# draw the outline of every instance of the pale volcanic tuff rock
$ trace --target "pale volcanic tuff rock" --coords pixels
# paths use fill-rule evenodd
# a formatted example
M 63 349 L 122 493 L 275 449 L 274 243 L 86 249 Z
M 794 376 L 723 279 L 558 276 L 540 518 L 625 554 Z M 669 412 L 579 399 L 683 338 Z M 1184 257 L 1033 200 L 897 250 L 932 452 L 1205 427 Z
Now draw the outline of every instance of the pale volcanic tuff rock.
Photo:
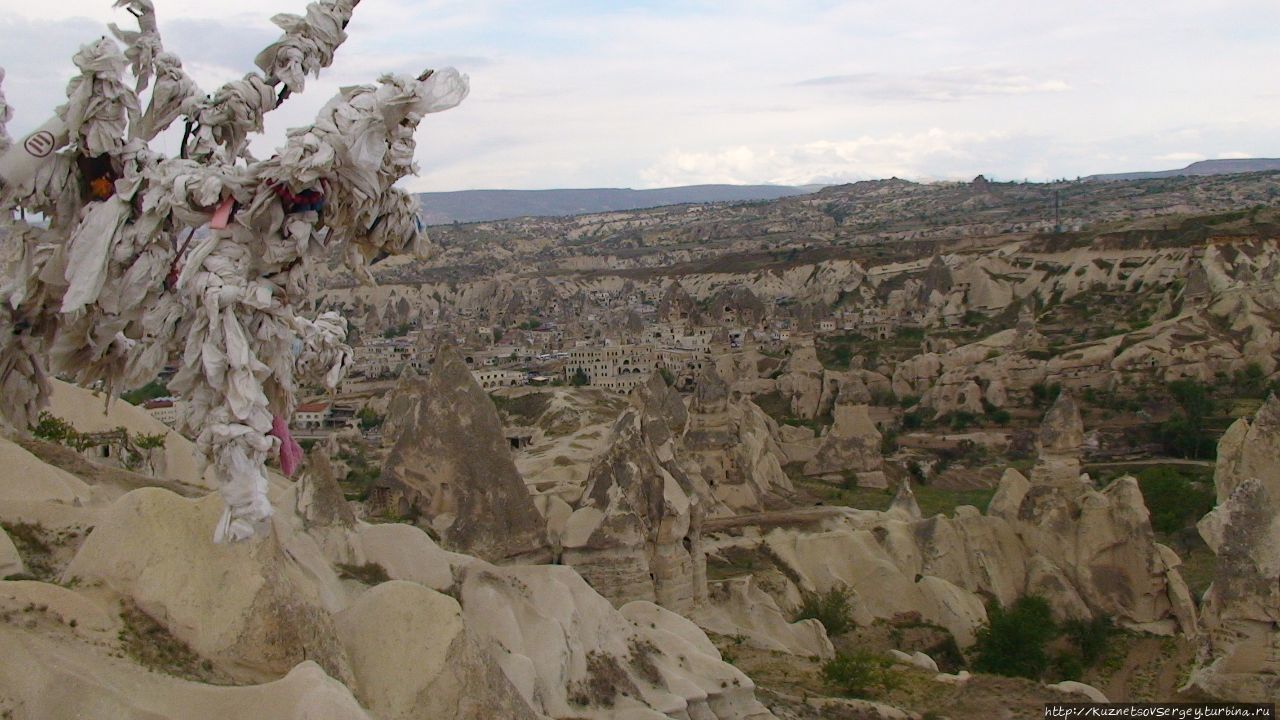
M 1280 401 L 1273 394 L 1252 419 L 1237 419 L 1220 440 L 1214 480 L 1218 499 L 1216 507 L 1199 522 L 1199 532 L 1218 557 L 1212 585 L 1205 595 L 1203 607 L 1204 642 L 1198 667 L 1191 682 L 1218 696 L 1260 698 L 1280 696 L 1280 641 L 1275 629 L 1280 620 Z
M 0 582 L 0 608 L 32 613 L 28 622 L 0 624 L 0 710 L 15 710 L 15 717 L 213 718 L 258 716 L 296 720 L 368 720 L 373 717 L 464 718 L 580 717 L 601 720 L 669 717 L 675 720 L 769 720 L 773 716 L 755 699 L 752 681 L 721 658 L 704 633 L 691 623 L 650 603 L 630 603 L 619 612 L 568 566 L 497 567 L 475 557 L 443 551 L 424 531 L 411 525 L 354 522 L 332 503 L 323 466 L 314 462 L 298 486 L 271 485 L 276 512 L 267 536 L 234 546 L 213 545 L 207 538 L 221 503 L 216 495 L 191 500 L 159 488 L 138 489 L 112 500 L 92 476 L 78 507 L 57 497 L 5 502 L 5 519 L 40 517 L 50 529 L 86 522 L 94 526 L 60 577 L 65 586 L 33 581 Z M 116 635 L 127 623 L 114 611 L 122 602 L 135 606 L 164 630 L 146 632 L 145 643 L 162 643 L 161 665 L 146 670 L 117 644 Z M 264 684 L 217 687 L 175 677 L 186 660 L 172 654 L 165 632 L 192 648 L 191 666 L 229 680 Z M 404 582 L 340 579 L 332 562 L 348 562 Z M 0 498 L 12 495 L 27 479 L 0 472 Z M 23 472 L 54 471 L 36 459 Z
M 909 480 L 904 479 L 901 483 L 898 490 L 885 513 L 889 515 L 905 521 L 915 521 L 923 519 L 922 512 L 916 499 Z
M 335 478 L 328 448 L 323 443 L 318 445 L 306 456 L 306 463 L 291 491 L 294 515 L 302 527 L 314 539 L 326 558 L 333 562 L 352 563 L 359 564 L 360 558 L 348 552 L 347 536 L 356 525 L 357 519 Z
M 222 507 L 216 494 L 200 500 L 187 500 L 165 490 L 145 488 L 126 493 L 106 510 L 63 573 L 63 580 L 101 584 L 117 595 L 128 598 L 202 656 L 237 678 L 262 682 L 281 676 L 306 658 L 318 662 L 330 676 L 348 683 L 352 677 L 347 656 L 335 637 L 329 610 L 340 594 L 334 571 L 299 565 L 302 548 L 287 550 L 281 541 L 285 521 L 277 517 L 273 524 L 277 531 L 259 541 L 219 546 L 209 542 L 207 529 L 214 525 Z
M 898 534 L 894 544 L 900 549 L 914 548 L 910 527 L 905 523 L 894 521 L 856 529 L 851 528 L 818 533 L 774 530 L 762 540 L 771 553 L 787 566 L 789 575 L 798 579 L 801 589 L 810 592 L 824 592 L 833 587 L 848 588 L 853 595 L 854 619 L 863 626 L 878 618 L 887 619 L 904 612 L 918 612 L 922 618 L 947 628 L 963 647 L 973 643 L 975 630 L 987 620 L 981 597 L 940 578 L 926 578 L 893 552 L 893 545 L 886 546 L 889 534 Z M 910 552 L 919 567 L 918 550 Z
M 949 629 L 963 646 L 972 642 L 977 629 L 985 622 L 984 599 L 995 598 L 1007 605 L 1028 592 L 1045 596 L 1059 617 L 1089 618 L 1096 614 L 1109 614 L 1127 626 L 1157 633 L 1196 632 L 1195 606 L 1177 568 L 1181 563 L 1173 551 L 1155 542 L 1144 503 L 1133 478 L 1122 478 L 1102 491 L 1033 485 L 1012 469 L 1005 476 L 986 516 L 973 507 L 959 507 L 953 517 L 919 518 L 919 509 L 906 489 L 900 490 L 888 512 L 832 509 L 818 527 L 792 528 L 763 525 L 759 531 L 710 538 L 707 552 L 723 553 L 728 547 L 766 552 L 803 591 L 822 592 L 834 586 L 852 590 L 855 620 L 862 625 L 909 611 Z M 769 588 L 779 606 L 793 607 L 793 594 Z
M 742 576 L 718 581 L 712 585 L 707 603 L 693 611 L 690 617 L 702 628 L 727 636 L 741 636 L 749 646 L 806 657 L 833 658 L 836 652 L 821 623 L 813 618 L 792 622 L 771 595 L 760 589 L 755 575 L 747 574 Z
M 660 374 L 654 372 L 648 380 L 633 393 L 630 397 L 634 404 L 644 412 L 647 421 L 659 423 L 651 429 L 660 432 L 663 426 L 674 439 L 684 434 L 689 418 L 689 413 L 680 394 L 668 386 Z M 659 442 L 665 442 L 666 437 L 660 437 Z
M 803 344 L 794 348 L 781 376 L 777 380 L 777 389 L 790 403 L 792 414 L 798 418 L 813 419 L 818 414 L 823 393 L 824 369 L 817 357 L 816 350 L 812 344 Z
M 341 682 L 329 676 L 315 661 L 301 661 L 286 676 L 264 684 L 228 687 L 196 683 L 152 671 L 105 653 L 96 653 L 79 644 L 66 643 L 28 633 L 7 629 L 0 631 L 0 682 L 8 698 L 21 704 L 17 718 L 108 718 L 124 720 L 151 720 L 155 718 L 183 718 L 187 720 L 223 720 L 227 718 L 260 717 L 281 720 L 373 720 Z
M 513 687 L 535 711 L 551 717 L 617 718 L 654 717 L 766 720 L 772 717 L 755 699 L 753 685 L 745 675 L 723 661 L 704 633 L 690 622 L 648 601 L 631 601 L 618 609 L 593 589 L 575 569 L 565 566 L 493 565 L 473 557 L 445 552 L 418 528 L 386 525 L 361 527 L 360 544 L 369 560 L 383 566 L 392 578 L 414 581 L 459 600 L 467 632 L 491 655 Z M 435 595 L 430 604 L 443 607 L 443 599 Z
M 1069 391 L 1063 390 L 1043 419 L 1037 440 L 1038 458 L 1030 477 L 1032 483 L 1038 485 L 1052 485 L 1070 487 L 1078 485 L 1081 472 L 1080 456 L 1084 443 L 1084 426 L 1078 405 Z
M 1127 476 L 1115 480 L 1103 490 L 1032 484 L 1019 506 L 1018 519 L 1014 525 L 1032 557 L 1043 557 L 1066 579 L 1092 614 L 1107 614 L 1130 626 L 1166 633 L 1179 629 L 1194 634 L 1196 624 L 1194 607 L 1189 601 L 1190 596 L 1177 568 L 1180 562 L 1171 550 L 1155 542 L 1145 504 L 1135 479 Z M 1062 607 L 1075 604 L 1069 599 L 1064 599 Z M 1053 590 L 1047 582 L 1044 591 Z
M 422 513 L 448 548 L 493 560 L 545 561 L 551 556 L 545 540 L 545 525 L 514 463 L 496 409 L 455 350 L 441 348 L 431 374 L 411 411 L 414 417 L 398 421 L 402 430 L 387 458 L 380 483 L 389 495 L 397 495 Z
M 787 463 L 801 462 L 805 463 L 813 459 L 816 455 L 820 442 L 812 428 L 801 426 L 783 424 L 777 426 L 776 438 L 780 449 Z
M 795 490 L 780 464 L 784 455 L 774 439 L 777 429 L 770 418 L 754 403 L 729 388 L 712 365 L 699 377 L 688 412 L 688 425 L 681 443 L 681 451 L 696 463 L 717 504 L 732 513 L 759 511 L 779 503 Z
M 392 580 L 372 588 L 336 617 L 338 635 L 350 655 L 355 675 L 354 689 L 357 698 L 384 720 L 428 720 L 432 718 L 537 720 L 538 716 L 516 690 L 494 660 L 467 629 L 460 605 L 452 598 L 413 582 Z
M 427 391 L 427 382 L 414 371 L 411 365 L 406 364 L 395 386 L 388 395 L 387 407 L 381 430 L 384 445 L 393 444 L 404 432 L 415 432 L 419 416 L 415 409 Z
M 350 528 L 356 525 L 356 517 L 335 478 L 328 448 L 321 444 L 312 449 L 306 456 L 306 464 L 295 485 L 295 512 L 306 528 L 321 527 L 333 527 Z
M 804 465 L 805 475 L 819 475 L 851 471 L 857 475 L 859 486 L 883 488 L 887 486 L 883 470 L 883 458 L 881 452 L 881 435 L 870 418 L 867 405 L 837 404 L 834 410 L 834 420 L 815 456 Z
M 1088 617 L 1098 613 L 1110 615 L 1130 625 L 1166 632 L 1175 629 L 1195 633 L 1195 608 L 1177 567 L 1181 564 L 1174 551 L 1155 542 L 1147 509 L 1136 480 L 1126 475 L 1099 491 L 1080 480 L 1080 454 L 1084 441 L 1084 425 L 1074 398 L 1065 389 L 1045 416 L 1037 441 L 1039 456 L 1029 480 L 1012 468 L 1006 471 L 988 508 L 988 515 L 1008 521 L 1027 547 L 1028 567 L 1027 589 L 1045 596 L 1061 616 Z
M 733 285 L 717 292 L 710 300 L 710 314 L 720 321 L 738 324 L 747 327 L 755 326 L 764 321 L 767 316 L 766 306 L 749 288 L 741 285 Z
M 328 567 L 310 562 L 318 557 L 299 518 L 278 516 L 272 535 L 231 555 L 208 543 L 205 530 L 216 514 L 216 497 L 191 502 L 163 490 L 139 490 L 115 502 L 68 572 L 83 580 L 80 593 L 48 585 L 64 598 L 26 593 L 59 614 L 79 620 L 76 632 L 94 638 L 113 629 L 111 620 L 90 598 L 109 591 L 130 599 L 221 670 L 244 680 L 296 682 L 299 668 L 316 677 L 306 684 L 313 696 L 334 703 L 326 716 L 296 694 L 247 693 L 281 717 L 363 719 L 343 684 L 379 718 L 457 718 L 653 717 L 769 720 L 772 716 L 755 699 L 752 681 L 721 658 L 704 634 L 688 621 L 649 603 L 632 603 L 618 611 L 570 568 L 560 566 L 497 567 L 474 557 L 443 551 L 421 530 L 407 525 L 358 525 L 349 531 L 347 555 L 377 564 L 396 580 L 363 591 L 345 592 Z M 214 717 L 213 708 L 242 708 L 229 696 L 218 698 L 196 683 L 146 681 L 155 694 L 136 699 L 116 691 L 122 679 L 135 686 L 139 669 L 124 662 L 84 663 L 85 647 L 53 644 L 11 628 L 0 630 L 4 658 L 25 659 L 22 663 L 0 661 L 0 677 L 25 706 L 143 718 L 153 711 L 165 716 Z M 311 663 L 292 668 L 268 662 L 297 651 L 297 638 L 305 639 L 301 651 L 322 664 L 338 663 L 340 685 Z M 40 677 L 76 677 L 56 699 L 39 696 L 49 689 Z M 216 648 L 219 638 L 240 638 L 230 661 Z M 197 705 L 188 713 L 175 710 L 183 698 Z M 214 554 L 191 555 L 197 542 Z M 83 573 L 80 566 L 104 567 L 104 572 Z M 45 583 L 0 583 L 20 589 Z
M 872 404 L 877 395 L 883 396 L 892 393 L 892 383 L 890 379 L 874 371 L 860 369 L 841 372 L 824 369 L 823 382 L 823 391 L 819 407 L 819 416 L 832 412 L 836 404 Z
M 705 590 L 705 566 L 700 547 L 700 526 L 705 504 L 693 491 L 693 484 L 678 466 L 670 462 L 664 466 L 660 454 L 674 460 L 673 441 L 654 443 L 652 432 L 648 432 L 639 409 L 626 410 L 612 428 L 609 448 L 593 463 L 582 500 L 567 521 L 560 537 L 563 563 L 574 567 L 596 589 L 617 604 L 638 599 L 655 601 L 678 610 L 688 610 Z
M 5 531 L 0 528 L 0 579 L 13 575 L 25 574 L 26 568 L 14 544 Z
M 75 506 L 87 505 L 93 497 L 92 488 L 79 478 L 64 471 L 46 464 L 25 449 L 4 437 L 0 437 L 0 465 L 9 477 L 6 482 L 0 485 L 0 502 L 46 501 Z
M 695 323 L 699 318 L 697 303 L 680 282 L 672 282 L 665 290 L 659 302 L 657 309 L 659 320 L 683 320 Z

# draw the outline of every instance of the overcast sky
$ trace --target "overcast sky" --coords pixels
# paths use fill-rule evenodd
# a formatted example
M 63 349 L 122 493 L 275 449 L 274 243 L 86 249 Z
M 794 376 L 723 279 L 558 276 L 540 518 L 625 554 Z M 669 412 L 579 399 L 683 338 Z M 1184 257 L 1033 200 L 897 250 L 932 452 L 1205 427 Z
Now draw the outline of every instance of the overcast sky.
M 1047 179 L 1107 172 L 1172 168 L 1206 157 L 1280 157 L 1280 4 L 1273 0 L 1076 0 L 1036 3 L 1024 0 L 696 1 L 590 2 L 519 0 L 362 0 L 333 68 L 270 116 L 267 134 L 253 146 L 263 155 L 281 142 L 285 128 L 304 124 L 339 86 L 373 81 L 381 73 L 453 65 L 471 76 L 472 96 L 458 108 L 426 119 L 418 132 L 420 176 L 407 183 L 415 191 L 479 188 L 650 187 L 703 183 L 829 183 L 881 177 Z M 0 0 L 0 66 L 8 72 L 3 87 L 16 115 L 9 128 L 14 135 L 38 125 L 62 99 L 75 48 L 103 33 L 109 20 L 131 27 L 131 17 L 105 0 Z M 270 14 L 303 11 L 304 0 L 154 0 L 166 48 L 178 52 L 205 91 L 251 70 L 255 53 L 277 35 Z

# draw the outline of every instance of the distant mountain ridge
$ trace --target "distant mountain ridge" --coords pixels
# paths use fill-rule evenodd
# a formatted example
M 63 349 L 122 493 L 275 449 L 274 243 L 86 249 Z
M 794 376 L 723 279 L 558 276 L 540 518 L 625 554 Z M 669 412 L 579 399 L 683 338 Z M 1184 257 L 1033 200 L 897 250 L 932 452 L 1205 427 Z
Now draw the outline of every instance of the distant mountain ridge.
M 421 193 L 417 194 L 426 224 L 445 224 L 453 222 L 476 222 L 530 216 L 564 216 L 600 212 L 630 210 L 676 204 L 770 200 L 813 192 L 824 186 L 733 185 L 721 184 L 687 186 L 638 190 L 627 188 L 606 188 L 527 190 L 475 190 Z
M 1181 176 L 1199 176 L 1280 170 L 1280 158 L 1246 158 L 1244 159 L 1217 159 L 1194 162 L 1184 168 L 1164 171 L 1137 172 L 1092 175 L 1083 179 L 1090 181 L 1136 180 L 1166 178 Z

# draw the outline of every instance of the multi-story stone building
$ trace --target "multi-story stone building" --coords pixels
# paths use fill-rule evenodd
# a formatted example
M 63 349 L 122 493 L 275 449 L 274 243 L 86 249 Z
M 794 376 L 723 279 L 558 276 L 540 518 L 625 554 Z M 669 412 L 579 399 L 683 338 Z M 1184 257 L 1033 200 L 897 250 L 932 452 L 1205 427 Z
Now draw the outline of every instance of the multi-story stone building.
M 472 370 L 472 375 L 480 385 L 482 389 L 489 390 L 504 387 L 512 387 L 527 384 L 527 373 L 522 371 L 485 368 Z

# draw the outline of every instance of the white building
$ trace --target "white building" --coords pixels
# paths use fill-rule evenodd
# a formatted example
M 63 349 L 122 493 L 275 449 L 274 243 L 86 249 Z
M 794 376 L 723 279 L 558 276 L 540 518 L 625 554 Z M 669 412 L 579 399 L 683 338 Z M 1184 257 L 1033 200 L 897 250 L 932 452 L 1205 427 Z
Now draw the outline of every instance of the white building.
M 612 390 L 624 391 L 644 381 L 655 369 L 655 350 L 649 347 L 633 345 L 620 345 L 592 348 L 577 348 L 569 352 L 564 364 L 564 378 L 570 381 L 580 370 L 588 377 L 590 385 L 605 387 Z
M 485 369 L 472 370 L 473 376 L 483 389 L 488 390 L 504 387 L 512 387 L 526 384 L 527 374 L 521 371 L 493 369 Z
M 303 403 L 296 407 L 291 426 L 303 430 L 318 430 L 323 428 L 330 412 L 330 403 L 324 402 Z

